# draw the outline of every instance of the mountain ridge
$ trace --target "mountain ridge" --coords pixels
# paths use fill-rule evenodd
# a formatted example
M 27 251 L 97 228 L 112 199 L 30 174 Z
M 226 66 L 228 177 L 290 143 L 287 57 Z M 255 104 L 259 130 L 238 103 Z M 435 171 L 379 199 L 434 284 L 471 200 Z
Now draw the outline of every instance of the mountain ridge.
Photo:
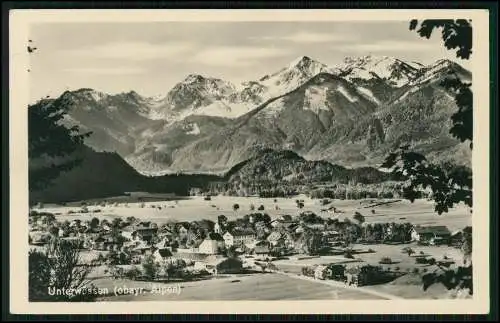
M 86 143 L 98 151 L 116 151 L 140 172 L 150 174 L 188 170 L 192 171 L 221 172 L 250 157 L 262 146 L 277 149 L 291 149 L 311 159 L 323 159 L 344 165 L 375 166 L 387 152 L 401 143 L 409 143 L 415 148 L 421 148 L 437 161 L 451 151 L 449 158 L 468 163 L 471 155 L 462 149 L 460 143 L 446 133 L 449 128 L 449 118 L 456 108 L 452 95 L 438 85 L 441 80 L 452 75 L 470 82 L 472 74 L 457 63 L 446 60 L 439 60 L 427 66 L 416 62 L 406 62 L 393 57 L 368 55 L 355 58 L 348 58 L 339 66 L 330 67 L 307 56 L 300 56 L 286 66 L 262 77 L 257 81 L 246 81 L 239 84 L 199 74 L 189 74 L 163 98 L 146 98 L 133 91 L 111 95 L 90 89 L 65 92 L 61 97 L 73 98 L 67 124 L 80 124 L 83 129 L 95 132 Z M 423 108 L 420 115 L 411 111 Z M 436 122 L 444 125 L 438 128 Z M 399 125 L 391 119 L 399 120 Z

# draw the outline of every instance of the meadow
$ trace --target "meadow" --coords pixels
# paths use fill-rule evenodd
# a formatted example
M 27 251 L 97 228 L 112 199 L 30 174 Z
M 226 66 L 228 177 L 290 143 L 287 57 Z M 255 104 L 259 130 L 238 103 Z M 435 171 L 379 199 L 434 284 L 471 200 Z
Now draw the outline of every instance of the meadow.
M 407 222 L 417 225 L 446 225 L 451 231 L 460 230 L 472 224 L 472 217 L 468 206 L 460 205 L 441 215 L 435 214 L 433 202 L 425 200 L 417 200 L 413 203 L 403 200 L 393 203 L 366 208 L 368 204 L 366 200 L 333 200 L 331 204 L 323 207 L 318 199 L 312 199 L 302 195 L 291 198 L 275 198 L 212 196 L 210 202 L 199 196 L 159 201 L 129 202 L 123 199 L 118 202 L 109 203 L 105 206 L 95 205 L 88 206 L 88 213 L 70 213 L 79 211 L 81 207 L 76 204 L 64 206 L 56 205 L 46 205 L 41 211 L 51 212 L 55 214 L 58 221 L 78 219 L 90 219 L 94 217 L 111 220 L 116 217 L 128 217 L 132 216 L 143 221 L 152 221 L 161 224 L 170 221 L 192 221 L 204 219 L 215 221 L 219 215 L 225 215 L 229 220 L 233 220 L 251 212 L 264 212 L 275 218 L 285 214 L 295 215 L 305 211 L 310 211 L 326 218 L 337 218 L 341 220 L 346 217 L 352 218 L 355 211 L 359 212 L 364 216 L 367 223 L 388 222 L 402 223 Z M 341 213 L 322 212 L 321 210 L 334 205 Z M 297 199 L 305 201 L 303 209 L 298 209 L 296 203 Z M 236 212 L 233 208 L 233 204 L 238 204 L 239 208 Z M 251 204 L 255 207 L 255 211 L 250 210 Z M 262 205 L 264 210 L 257 210 Z M 97 214 L 96 210 L 100 210 Z

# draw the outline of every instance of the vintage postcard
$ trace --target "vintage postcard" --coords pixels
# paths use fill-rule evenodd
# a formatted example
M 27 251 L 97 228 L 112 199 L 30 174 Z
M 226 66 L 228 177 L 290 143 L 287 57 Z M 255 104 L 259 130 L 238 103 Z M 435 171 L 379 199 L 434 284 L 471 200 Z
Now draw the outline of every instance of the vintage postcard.
M 489 313 L 489 25 L 488 10 L 30 10 L 13 10 L 10 14 L 10 237 L 11 313 L 76 314 L 126 313 L 167 314 L 207 313 L 372 314 L 484 314 Z

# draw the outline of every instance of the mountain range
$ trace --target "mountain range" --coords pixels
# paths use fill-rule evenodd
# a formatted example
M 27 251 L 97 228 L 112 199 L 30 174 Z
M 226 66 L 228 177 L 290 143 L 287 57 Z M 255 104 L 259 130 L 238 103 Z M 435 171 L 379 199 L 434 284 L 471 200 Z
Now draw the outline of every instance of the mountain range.
M 134 91 L 113 95 L 90 89 L 63 92 L 61 97 L 72 103 L 65 122 L 78 125 L 84 130 L 93 132 L 85 143 L 98 152 L 116 152 L 141 174 L 157 175 L 173 172 L 192 172 L 225 173 L 234 166 L 257 155 L 262 149 L 289 150 L 309 160 L 323 160 L 345 167 L 377 167 L 391 150 L 405 144 L 425 154 L 429 159 L 469 165 L 471 157 L 469 147 L 450 136 L 451 116 L 457 109 L 453 95 L 439 85 L 445 77 L 457 77 L 464 81 L 471 81 L 471 73 L 456 63 L 442 59 L 428 66 L 391 57 L 366 56 L 346 59 L 339 66 L 329 66 L 304 55 L 288 65 L 258 79 L 235 84 L 226 80 L 195 74 L 191 74 L 174 86 L 163 98 L 145 98 Z

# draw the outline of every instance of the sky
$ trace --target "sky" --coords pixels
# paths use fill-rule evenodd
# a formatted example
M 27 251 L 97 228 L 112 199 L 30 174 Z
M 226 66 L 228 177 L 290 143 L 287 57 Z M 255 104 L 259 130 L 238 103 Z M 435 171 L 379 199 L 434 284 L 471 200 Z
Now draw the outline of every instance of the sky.
M 309 22 L 292 22 L 195 22 L 75 23 L 40 23 L 32 25 L 30 32 L 32 43 L 37 49 L 30 57 L 30 97 L 32 101 L 48 96 L 56 97 L 66 90 L 89 88 L 112 94 L 134 90 L 144 96 L 164 96 L 176 84 L 190 74 L 198 74 L 218 78 L 237 83 L 242 81 L 255 80 L 277 71 L 298 57 L 307 56 L 331 66 L 341 63 L 345 58 L 369 55 L 386 56 L 428 64 L 444 57 L 455 61 L 469 69 L 469 62 L 456 58 L 455 51 L 445 49 L 439 34 L 435 31 L 431 39 L 420 38 L 414 31 L 409 30 L 407 21 L 397 21 Z

